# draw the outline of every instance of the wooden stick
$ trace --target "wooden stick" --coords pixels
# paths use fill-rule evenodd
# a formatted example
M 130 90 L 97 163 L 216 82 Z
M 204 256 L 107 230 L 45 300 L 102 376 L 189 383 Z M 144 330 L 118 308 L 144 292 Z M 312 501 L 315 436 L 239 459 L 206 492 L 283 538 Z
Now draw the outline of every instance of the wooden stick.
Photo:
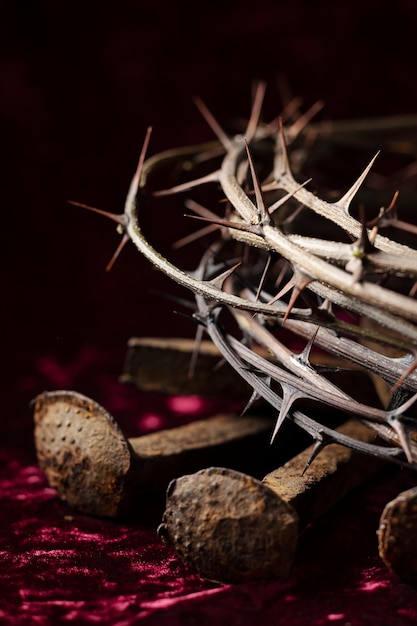
M 205 578 L 219 582 L 233 583 L 286 576 L 289 572 L 295 555 L 298 533 L 308 523 L 324 514 L 349 492 L 357 487 L 380 470 L 385 464 L 379 460 L 361 455 L 337 444 L 331 444 L 324 449 L 306 472 L 304 470 L 314 450 L 312 446 L 260 481 L 235 471 L 222 468 L 209 468 L 173 481 L 168 487 L 166 508 L 158 532 L 164 542 L 173 547 L 184 563 Z M 375 437 L 368 429 L 355 421 L 349 421 L 338 430 L 363 441 L 369 441 Z

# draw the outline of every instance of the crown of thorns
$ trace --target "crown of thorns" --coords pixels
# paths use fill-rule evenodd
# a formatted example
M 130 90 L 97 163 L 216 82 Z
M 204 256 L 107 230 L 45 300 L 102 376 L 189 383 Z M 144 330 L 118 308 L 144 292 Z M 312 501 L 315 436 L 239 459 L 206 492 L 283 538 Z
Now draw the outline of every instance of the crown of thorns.
M 414 297 L 417 287 L 417 250 L 380 234 L 387 226 L 417 234 L 416 226 L 398 219 L 396 207 L 397 192 L 388 206 L 380 209 L 376 217 L 366 222 L 364 210 L 358 220 L 351 214 L 350 205 L 372 168 L 376 154 L 348 190 L 337 201 L 328 202 L 309 189 L 312 180 L 301 180 L 300 153 L 306 162 L 316 137 L 337 133 L 338 127 L 311 123 L 320 103 L 302 115 L 290 103 L 278 118 L 269 123 L 260 122 L 265 85 L 260 82 L 255 94 L 250 117 L 244 132 L 229 137 L 199 99 L 196 103 L 215 133 L 218 141 L 163 152 L 145 159 L 152 129 L 148 129 L 122 215 L 92 209 L 115 220 L 123 238 L 107 269 L 111 267 L 125 243 L 130 240 L 154 266 L 194 294 L 193 317 L 198 324 L 198 337 L 206 332 L 228 362 L 248 384 L 248 406 L 262 398 L 278 413 L 272 441 L 276 440 L 284 420 L 289 419 L 311 435 L 316 443 L 310 463 L 325 445 L 336 442 L 395 463 L 417 468 L 416 420 L 410 412 L 417 397 L 417 307 Z M 191 271 L 182 270 L 154 249 L 145 237 L 140 225 L 142 212 L 161 197 L 190 192 L 208 184 L 215 185 L 222 195 L 209 210 L 188 197 L 184 203 L 196 219 L 206 222 L 203 228 L 182 243 L 210 233 L 211 240 Z M 347 377 L 351 367 L 381 378 L 389 391 L 389 401 L 383 409 L 356 400 L 328 378 L 311 357 L 314 347 L 329 355 Z M 334 407 L 358 419 L 376 432 L 376 443 L 363 443 L 343 435 L 293 406 L 301 398 Z M 167 189 L 151 190 L 150 182 L 158 169 L 173 163 L 188 171 L 215 162 L 212 172 Z M 305 347 L 299 354 L 289 349 L 288 335 L 304 339 Z M 314 237 L 302 234 L 314 215 Z M 396 356 L 387 356 L 385 348 L 395 349 Z

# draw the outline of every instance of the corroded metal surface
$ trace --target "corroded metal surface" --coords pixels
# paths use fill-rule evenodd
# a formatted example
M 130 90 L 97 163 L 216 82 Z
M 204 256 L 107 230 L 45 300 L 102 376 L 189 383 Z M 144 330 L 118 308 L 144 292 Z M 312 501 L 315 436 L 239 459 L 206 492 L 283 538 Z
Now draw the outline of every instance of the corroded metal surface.
M 324 514 L 349 492 L 386 466 L 380 459 L 368 458 L 338 444 L 331 444 L 325 447 L 308 470 L 304 471 L 314 449 L 312 445 L 260 481 L 248 476 L 220 468 L 211 468 L 172 482 L 168 490 L 166 508 L 159 531 L 163 540 L 174 548 L 183 562 L 205 578 L 229 583 L 285 576 L 290 570 L 295 553 L 298 532 L 310 522 Z M 352 420 L 339 427 L 338 432 L 366 441 L 375 436 L 367 428 Z
M 135 385 L 138 389 L 178 394 L 188 394 L 236 399 L 246 398 L 250 393 L 249 387 L 227 363 L 218 368 L 223 359 L 217 348 L 209 341 L 202 341 L 198 348 L 198 355 L 192 377 L 188 375 L 195 348 L 195 341 L 190 339 L 175 338 L 141 337 L 130 339 L 121 378 L 123 382 Z
M 306 465 L 314 450 L 313 445 L 291 459 L 286 463 L 264 477 L 263 482 L 279 496 L 292 504 L 299 514 L 301 524 L 304 526 L 314 521 L 323 515 L 350 492 L 380 471 L 385 466 L 385 462 L 380 459 L 366 456 L 338 444 L 328 444 L 317 456 L 310 467 L 305 471 Z M 371 430 L 355 420 L 350 420 L 336 429 L 338 432 L 354 438 L 358 441 L 368 442 L 375 440 L 375 435 Z
M 216 581 L 235 582 L 285 576 L 289 572 L 295 552 L 298 527 L 297 514 L 291 506 L 278 498 L 272 491 L 259 481 L 249 476 L 229 469 L 219 468 L 209 468 L 192 475 L 184 476 L 170 484 L 167 494 L 167 506 L 158 532 L 164 542 L 172 546 L 186 565 L 191 567 L 205 578 Z
M 417 530 L 417 486 L 401 493 L 386 505 L 381 516 L 378 532 L 378 541 L 379 553 L 385 564 L 403 580 L 412 584 L 417 584 L 417 544 L 416 540 Z
M 131 470 L 131 448 L 114 419 L 99 404 L 84 396 L 72 391 L 56 391 L 42 393 L 36 397 L 34 403 L 34 436 L 39 465 L 46 474 L 49 484 L 56 489 L 60 497 L 79 510 L 95 515 L 112 516 L 120 514 L 127 504 L 126 497 L 130 490 Z
M 164 493 L 169 483 L 173 478 L 214 465 L 222 465 L 247 472 L 254 472 L 263 465 L 263 461 L 268 461 L 270 468 L 273 456 L 269 441 L 274 421 L 273 416 L 240 416 L 236 414 L 220 414 L 209 418 L 194 421 L 186 425 L 153 433 L 129 440 L 136 454 L 135 459 L 138 488 L 138 493 L 160 492 Z
M 57 490 L 59 496 L 72 507 L 87 514 L 114 517 L 124 514 L 133 504 L 140 507 L 140 497 L 150 494 L 163 494 L 172 479 L 184 473 L 196 471 L 213 464 L 228 464 L 232 467 L 251 471 L 258 456 L 268 449 L 268 442 L 273 426 L 273 417 L 239 416 L 235 414 L 221 414 L 178 427 L 127 440 L 114 419 L 105 409 L 91 399 L 71 391 L 56 391 L 41 394 L 34 400 L 35 444 L 39 465 L 46 474 L 49 484 Z

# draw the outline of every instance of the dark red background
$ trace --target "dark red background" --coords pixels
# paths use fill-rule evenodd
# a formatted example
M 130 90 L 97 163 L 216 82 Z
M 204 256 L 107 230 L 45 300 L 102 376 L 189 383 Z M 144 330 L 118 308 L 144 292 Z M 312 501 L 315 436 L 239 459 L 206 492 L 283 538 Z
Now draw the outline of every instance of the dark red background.
M 172 313 L 172 305 L 150 295 L 152 290 L 177 292 L 167 279 L 152 270 L 133 248 L 126 249 L 110 274 L 103 270 L 119 240 L 111 223 L 67 204 L 72 199 L 120 213 L 147 126 L 153 124 L 150 152 L 213 138 L 191 100 L 199 94 L 222 124 L 248 115 L 252 81 L 264 78 L 268 84 L 264 117 L 271 120 L 281 109 L 279 85 L 286 81 L 291 93 L 303 97 L 305 109 L 320 98 L 326 103 L 322 118 L 335 119 L 409 113 L 417 111 L 417 70 L 415 56 L 417 13 L 414 2 L 404 0 L 391 4 L 378 2 L 280 1 L 196 3 L 182 1 L 56 2 L 0 2 L 0 110 L 2 170 L 1 196 L 2 366 L 1 452 L 4 463 L 1 579 L 5 593 L 3 617 L 30 623 L 31 615 L 65 620 L 94 621 L 94 614 L 105 623 L 172 623 L 203 624 L 216 619 L 221 623 L 252 624 L 255 615 L 276 624 L 377 623 L 414 623 L 417 613 L 414 591 L 385 572 L 376 555 L 373 529 L 385 492 L 373 501 L 373 489 L 363 494 L 361 507 L 370 514 L 363 541 L 370 550 L 349 566 L 350 550 L 341 549 L 341 559 L 321 567 L 311 560 L 309 574 L 317 580 L 311 589 L 307 581 L 270 585 L 208 591 L 210 586 L 187 573 L 153 535 L 154 521 L 144 531 L 80 518 L 79 531 L 100 534 L 104 553 L 112 537 L 123 550 L 123 535 L 132 554 L 136 554 L 135 537 L 148 557 L 137 577 L 120 560 L 112 592 L 102 582 L 111 580 L 109 552 L 94 566 L 75 557 L 82 547 L 74 534 L 74 562 L 48 583 L 57 561 L 52 560 L 41 575 L 34 565 L 38 533 L 44 543 L 53 540 L 41 530 L 54 523 L 61 528 L 49 550 L 67 547 L 62 521 L 66 507 L 57 502 L 37 469 L 32 439 L 31 399 L 44 389 L 73 388 L 94 398 L 114 413 L 128 435 L 183 421 L 160 398 L 153 400 L 118 383 L 127 339 L 134 335 L 193 335 L 191 323 Z M 160 247 L 166 247 L 181 230 L 168 212 L 161 220 Z M 89 568 L 88 584 L 70 568 Z M 331 586 L 325 610 L 320 591 Z M 379 604 L 385 609 L 384 619 L 374 618 Z M 346 540 L 343 529 L 330 545 Z M 125 614 L 116 602 L 125 594 Z M 151 411 L 161 420 L 145 421 Z M 328 579 L 322 568 L 336 568 Z M 68 585 L 63 605 L 61 586 Z M 360 531 L 360 523 L 352 519 L 354 530 Z

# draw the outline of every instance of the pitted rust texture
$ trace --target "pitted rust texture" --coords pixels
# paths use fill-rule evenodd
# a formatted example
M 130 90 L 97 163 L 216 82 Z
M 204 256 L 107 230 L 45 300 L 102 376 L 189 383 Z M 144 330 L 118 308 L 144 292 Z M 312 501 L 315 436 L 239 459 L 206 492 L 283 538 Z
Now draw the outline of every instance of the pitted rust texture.
M 314 450 L 312 446 L 294 457 L 260 481 L 234 471 L 220 468 L 211 468 L 172 482 L 168 490 L 166 508 L 159 531 L 161 538 L 174 548 L 184 563 L 203 577 L 220 582 L 230 583 L 282 577 L 289 573 L 295 553 L 298 531 L 325 513 L 350 491 L 382 469 L 384 463 L 379 459 L 370 459 L 338 444 L 330 444 L 323 449 L 311 467 L 305 472 L 306 465 Z M 354 435 L 365 441 L 374 436 L 369 429 L 352 420 L 337 429 L 344 434 Z
M 286 576 L 289 572 L 295 553 L 298 528 L 298 516 L 291 506 L 277 498 L 273 492 L 259 481 L 249 476 L 229 469 L 219 468 L 209 468 L 192 475 L 184 476 L 172 482 L 168 488 L 166 509 L 158 532 L 164 542 L 173 547 L 185 564 L 210 580 L 234 583 L 252 580 Z
M 164 493 L 169 482 L 177 476 L 215 464 L 222 465 L 229 462 L 237 469 L 248 469 L 252 461 L 267 447 L 274 420 L 270 417 L 240 416 L 233 414 L 222 414 L 201 420 L 179 427 L 158 432 L 127 440 L 112 416 L 93 400 L 71 391 L 41 393 L 34 401 L 35 443 L 39 464 L 46 474 L 49 484 L 57 490 L 59 496 L 73 508 L 88 514 L 115 517 L 125 514 L 135 505 L 140 505 L 142 497 Z
M 334 443 L 326 446 L 317 456 L 310 467 L 305 471 L 307 463 L 315 446 L 311 446 L 275 470 L 264 477 L 263 482 L 280 497 L 289 502 L 297 510 L 300 520 L 300 525 L 305 526 L 321 517 L 350 492 L 380 471 L 385 465 L 384 461 L 355 452 L 349 448 Z M 359 441 L 368 442 L 374 440 L 375 435 L 371 430 L 354 420 L 349 420 L 336 430 Z
M 128 443 L 113 418 L 95 402 L 77 393 L 69 391 L 57 391 L 40 394 L 34 401 L 35 444 L 39 465 L 46 474 L 49 484 L 57 490 L 59 496 L 77 509 L 94 515 L 115 516 L 126 506 L 124 500 L 131 470 L 131 451 Z
M 403 580 L 408 583 L 417 584 L 417 544 L 416 540 L 417 532 L 417 486 L 401 493 L 386 505 L 381 516 L 378 532 L 378 543 L 379 553 L 385 564 Z
M 247 397 L 250 388 L 234 370 L 227 365 L 217 372 L 216 368 L 221 360 L 221 354 L 211 341 L 202 341 L 199 347 L 197 363 L 192 377 L 189 376 L 190 360 L 195 349 L 195 340 L 180 338 L 134 337 L 129 340 L 121 381 L 135 385 L 138 389 L 176 393 L 240 399 Z
M 135 460 L 138 479 L 138 493 L 159 492 L 163 494 L 172 479 L 191 472 L 215 465 L 226 466 L 249 473 L 254 472 L 256 467 L 263 467 L 258 456 L 263 455 L 263 460 L 271 463 L 272 451 L 269 447 L 269 440 L 274 424 L 273 417 L 227 414 L 220 414 L 202 420 L 198 420 L 182 426 L 153 433 L 129 440 L 135 453 Z

